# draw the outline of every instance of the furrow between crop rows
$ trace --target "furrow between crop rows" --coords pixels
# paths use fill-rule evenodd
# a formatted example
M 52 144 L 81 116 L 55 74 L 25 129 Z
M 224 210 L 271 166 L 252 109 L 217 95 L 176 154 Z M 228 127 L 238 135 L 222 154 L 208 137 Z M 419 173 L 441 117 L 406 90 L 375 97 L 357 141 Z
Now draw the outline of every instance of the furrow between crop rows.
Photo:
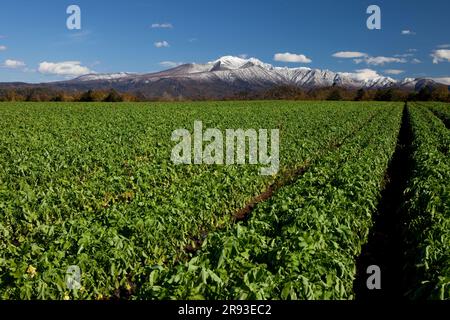
M 395 151 L 390 161 L 384 178 L 385 182 L 381 199 L 373 216 L 374 226 L 371 231 L 368 242 L 364 246 L 361 254 L 357 260 L 357 273 L 354 285 L 356 299 L 362 300 L 385 299 L 402 299 L 404 292 L 404 282 L 402 270 L 405 262 L 403 256 L 405 248 L 402 239 L 404 215 L 403 204 L 405 200 L 404 193 L 410 176 L 412 172 L 412 132 L 406 104 L 403 110 L 402 121 Z M 368 275 L 367 268 L 373 265 L 380 267 L 382 279 L 381 290 L 369 290 L 366 283 Z

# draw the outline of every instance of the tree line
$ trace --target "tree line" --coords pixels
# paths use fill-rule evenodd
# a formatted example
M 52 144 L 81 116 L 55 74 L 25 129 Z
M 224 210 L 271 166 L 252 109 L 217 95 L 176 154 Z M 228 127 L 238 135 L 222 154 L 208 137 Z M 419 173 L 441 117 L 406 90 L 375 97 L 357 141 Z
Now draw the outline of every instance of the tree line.
M 338 101 L 340 100 L 351 101 L 435 101 L 450 102 L 450 92 L 448 87 L 444 85 L 424 86 L 419 92 L 395 88 L 381 89 L 350 89 L 339 87 L 330 87 L 311 89 L 307 89 L 290 86 L 281 86 L 259 91 L 244 91 L 237 94 L 231 94 L 222 100 L 331 100 Z M 107 90 L 88 90 L 83 92 L 75 91 L 66 91 L 45 87 L 9 87 L 0 89 L 0 101 L 26 101 L 43 102 L 47 101 L 88 102 L 127 102 L 150 101 L 177 101 L 200 100 L 211 100 L 210 96 L 204 98 L 200 97 L 193 99 L 186 97 L 174 97 L 166 93 L 162 96 L 158 98 L 147 98 L 142 92 L 132 93 L 122 93 L 113 89 Z
M 58 90 L 50 88 L 0 88 L 0 101 L 16 101 L 21 102 L 23 101 L 38 102 L 54 101 L 59 102 L 128 102 L 139 101 L 138 96 L 126 93 L 120 93 L 114 89 L 106 90 L 90 90 L 83 92 L 73 92 Z
M 338 101 L 340 100 L 351 101 L 433 101 L 450 102 L 450 92 L 448 87 L 444 85 L 435 85 L 433 86 L 426 86 L 417 92 L 413 91 L 395 88 L 379 89 L 361 89 L 355 90 L 338 87 L 330 87 L 307 90 L 295 87 L 287 86 L 275 87 L 266 91 L 257 93 L 247 92 L 242 92 L 234 98 L 239 99 L 257 99 L 280 100 L 325 100 Z

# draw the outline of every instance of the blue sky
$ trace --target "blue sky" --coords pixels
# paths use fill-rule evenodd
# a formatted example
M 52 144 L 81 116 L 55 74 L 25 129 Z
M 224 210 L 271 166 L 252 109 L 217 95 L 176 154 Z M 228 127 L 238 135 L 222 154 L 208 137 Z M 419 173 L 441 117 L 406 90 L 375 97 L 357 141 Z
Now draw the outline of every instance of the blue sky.
M 120 71 L 144 73 L 166 69 L 171 65 L 184 62 L 207 62 L 225 55 L 247 55 L 277 66 L 304 67 L 327 69 L 344 72 L 369 71 L 396 78 L 417 77 L 450 78 L 450 0 L 391 0 L 387 1 L 343 0 L 338 1 L 324 0 L 306 1 L 296 0 L 230 0 L 226 1 L 206 0 L 175 1 L 171 0 L 158 1 L 130 0 L 125 1 L 83 0 L 64 1 L 60 0 L 2 0 L 0 6 L 0 81 L 46 82 L 74 77 L 86 71 L 103 73 Z M 381 7 L 381 30 L 369 30 L 366 26 L 366 9 L 371 3 Z M 66 9 L 73 3 L 81 8 L 81 30 L 68 30 L 66 26 Z M 273 60 L 276 53 L 291 53 L 292 59 Z M 292 60 L 301 62 L 286 62 Z

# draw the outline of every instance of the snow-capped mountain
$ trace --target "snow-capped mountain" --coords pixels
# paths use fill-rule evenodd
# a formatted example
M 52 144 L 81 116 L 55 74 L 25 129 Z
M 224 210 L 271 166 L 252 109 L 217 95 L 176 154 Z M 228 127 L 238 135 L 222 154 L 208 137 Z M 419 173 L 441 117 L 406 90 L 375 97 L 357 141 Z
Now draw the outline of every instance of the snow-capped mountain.
M 218 81 L 233 86 L 237 85 L 245 88 L 252 87 L 267 87 L 277 85 L 290 85 L 307 88 L 322 87 L 337 85 L 347 87 L 353 87 L 376 88 L 390 86 L 396 83 L 394 79 L 387 77 L 373 77 L 365 79 L 361 79 L 359 74 L 333 72 L 328 70 L 313 69 L 302 67 L 297 68 L 275 67 L 270 64 L 261 61 L 255 58 L 244 59 L 239 57 L 229 56 L 225 56 L 216 60 L 203 64 L 197 64 L 193 63 L 181 65 L 171 69 L 155 73 L 137 75 L 128 73 L 104 74 L 91 74 L 82 76 L 70 81 L 74 82 L 101 81 L 109 81 L 119 84 L 129 83 L 140 84 L 138 83 L 151 84 L 162 80 L 183 81 L 191 80 L 200 82 L 205 81 Z
M 437 84 L 435 80 L 423 78 L 406 78 L 402 80 L 397 82 L 397 87 L 413 90 L 418 91 L 427 86 L 434 86 Z
M 245 92 L 256 92 L 269 89 L 278 86 L 291 86 L 308 89 L 336 86 L 354 89 L 363 88 L 368 89 L 389 88 L 394 87 L 409 90 L 418 90 L 428 85 L 437 85 L 433 80 L 408 78 L 398 81 L 389 77 L 380 76 L 375 71 L 364 69 L 354 73 L 325 70 L 302 67 L 295 68 L 277 67 L 254 58 L 247 59 L 231 56 L 224 56 L 219 59 L 202 64 L 192 63 L 185 64 L 161 72 L 142 74 L 124 73 L 126 72 L 107 74 L 88 74 L 71 80 L 52 83 L 45 86 L 69 90 L 108 89 L 112 88 L 124 92 L 138 93 L 147 98 L 156 98 L 165 96 L 191 98 L 209 98 L 218 99 L 228 97 Z

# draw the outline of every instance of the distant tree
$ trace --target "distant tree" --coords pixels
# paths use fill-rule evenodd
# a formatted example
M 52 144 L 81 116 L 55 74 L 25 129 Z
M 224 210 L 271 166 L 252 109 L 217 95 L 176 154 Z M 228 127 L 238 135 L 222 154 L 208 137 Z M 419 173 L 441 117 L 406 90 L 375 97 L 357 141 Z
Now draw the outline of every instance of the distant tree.
M 360 88 L 357 92 L 354 100 L 357 101 L 362 101 L 366 99 L 367 98 L 367 94 L 365 90 L 362 88 Z
M 94 101 L 93 91 L 91 90 L 89 90 L 84 93 L 83 93 L 79 99 L 80 102 L 90 102 Z
M 341 92 L 338 88 L 336 88 L 332 90 L 327 97 L 326 100 L 337 101 L 339 101 L 343 99 Z
M 447 86 L 443 85 L 440 85 L 432 89 L 431 94 L 431 100 L 436 101 L 443 101 L 443 102 L 447 101 L 449 94 L 449 90 Z
M 51 98 L 51 101 L 58 102 L 70 101 L 70 99 L 67 95 L 62 92 L 60 92 L 56 94 Z
M 417 101 L 417 93 L 415 92 L 409 92 L 407 96 L 407 101 Z
M 378 90 L 377 90 L 375 95 L 374 100 L 379 101 L 392 101 L 393 97 L 393 90 L 391 89 L 380 89 Z
M 391 97 L 392 101 L 404 101 L 408 99 L 408 97 L 409 93 L 407 91 L 398 89 L 391 89 L 392 95 Z
M 12 89 L 11 89 L 6 92 L 6 101 L 12 101 L 10 102 L 21 101 L 25 101 L 26 97 L 21 94 L 16 90 Z
M 425 86 L 419 91 L 416 97 L 417 97 L 417 100 L 422 101 L 430 101 L 432 97 L 432 90 L 431 86 Z
M 93 90 L 89 90 L 84 93 L 83 93 L 79 99 L 80 102 L 95 102 L 102 101 L 104 100 L 106 96 L 105 92 Z
M 122 102 L 123 100 L 123 98 L 116 90 L 112 89 L 108 92 L 110 93 L 102 100 L 105 102 Z
M 306 96 L 303 90 L 294 86 L 277 86 L 267 90 L 261 95 L 257 95 L 257 97 L 264 99 L 274 100 L 278 100 L 282 99 L 287 100 L 300 100 L 305 99 Z M 254 97 L 254 95 L 251 95 L 248 91 L 247 96 L 250 97 Z
M 38 102 L 43 101 L 50 101 L 55 94 L 56 93 L 52 90 L 48 88 L 35 88 L 33 89 L 25 89 L 24 94 L 26 96 L 25 100 L 28 101 Z
M 130 102 L 135 102 L 142 101 L 138 99 L 135 95 L 127 93 L 122 93 L 124 94 L 121 94 L 123 101 Z

